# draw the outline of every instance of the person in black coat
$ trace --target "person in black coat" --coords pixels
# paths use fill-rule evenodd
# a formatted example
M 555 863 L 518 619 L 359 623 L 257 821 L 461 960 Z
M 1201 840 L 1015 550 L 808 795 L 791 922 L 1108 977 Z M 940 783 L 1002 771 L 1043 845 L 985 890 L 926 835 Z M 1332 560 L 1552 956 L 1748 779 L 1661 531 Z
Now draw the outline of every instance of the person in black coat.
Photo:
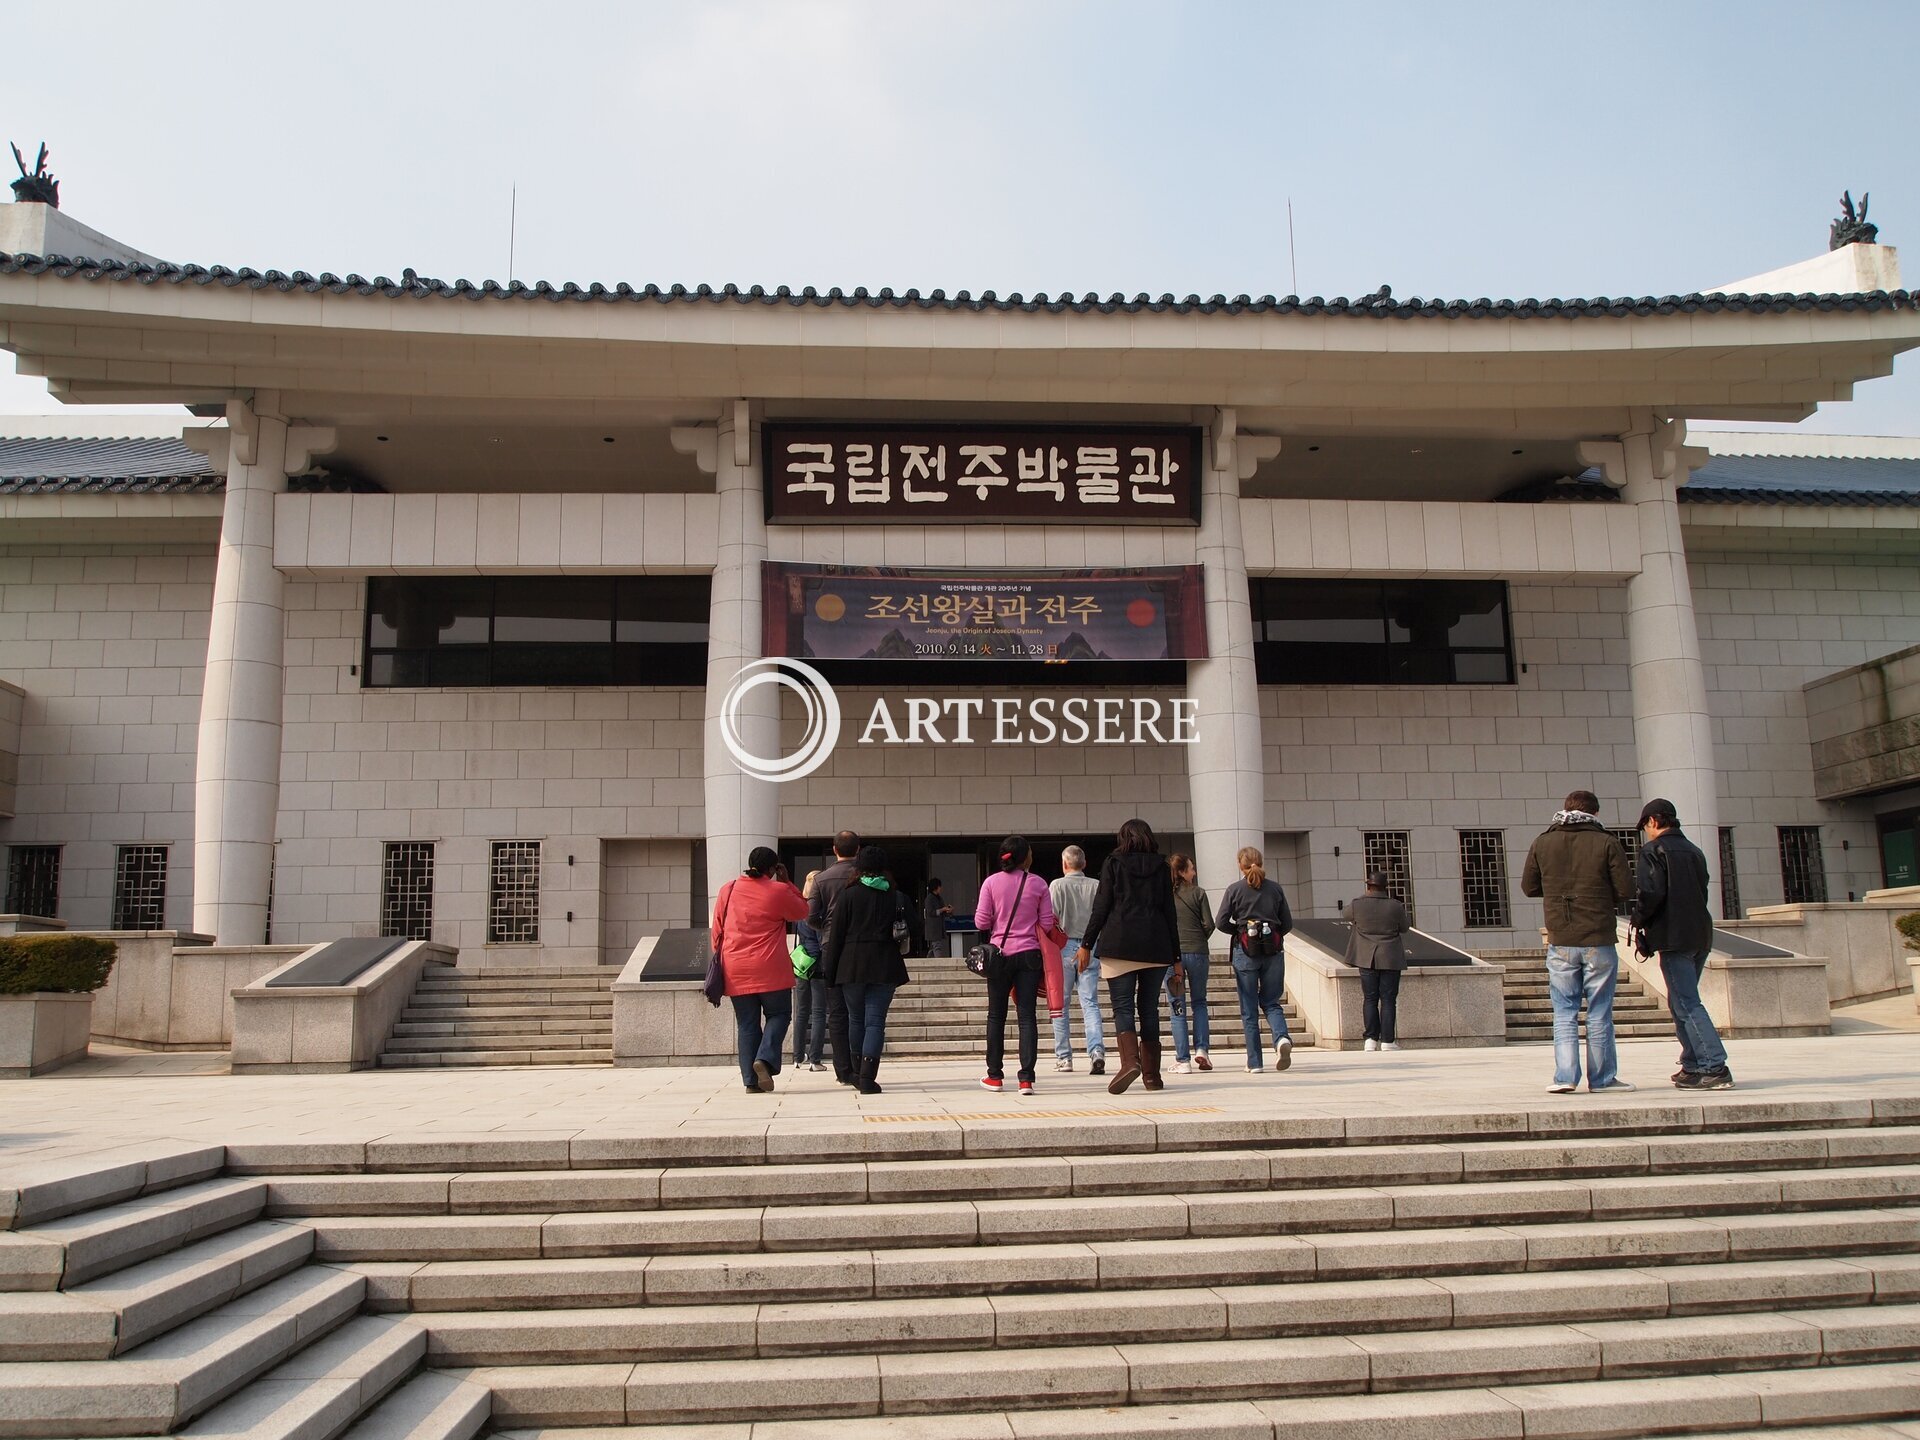
M 1709 902 L 1709 874 L 1704 853 L 1683 834 L 1673 802 L 1656 798 L 1644 807 L 1639 822 L 1644 839 L 1638 850 L 1634 919 L 1642 934 L 1638 948 L 1642 954 L 1657 953 L 1681 1050 L 1681 1070 L 1672 1078 L 1676 1087 L 1689 1090 L 1734 1088 L 1725 1048 L 1700 998 L 1699 983 L 1714 939 Z
M 910 981 L 893 928 L 903 915 L 902 902 L 889 877 L 887 857 L 881 847 L 866 844 L 855 857 L 852 877 L 833 904 L 820 964 L 829 987 L 839 990 L 845 1003 L 855 1088 L 862 1094 L 881 1094 L 876 1078 L 883 1047 L 886 1016 L 896 989 Z
M 806 923 L 818 936 L 826 937 L 834 904 L 840 894 L 855 878 L 855 859 L 862 843 L 853 831 L 837 832 L 832 842 L 833 862 L 816 873 L 810 896 L 810 908 Z M 844 997 L 829 979 L 824 986 L 825 1021 L 832 1065 L 838 1084 L 854 1085 L 855 1064 L 849 1042 L 849 1022 Z
M 1115 1019 L 1121 1067 L 1108 1083 L 1109 1093 L 1120 1094 L 1138 1077 L 1150 1091 L 1163 1088 L 1158 1002 L 1163 985 L 1174 995 L 1181 993 L 1179 930 L 1170 872 L 1147 822 L 1136 818 L 1123 823 L 1116 836 L 1116 848 L 1104 863 L 1079 953 L 1078 965 L 1084 970 L 1097 945 Z

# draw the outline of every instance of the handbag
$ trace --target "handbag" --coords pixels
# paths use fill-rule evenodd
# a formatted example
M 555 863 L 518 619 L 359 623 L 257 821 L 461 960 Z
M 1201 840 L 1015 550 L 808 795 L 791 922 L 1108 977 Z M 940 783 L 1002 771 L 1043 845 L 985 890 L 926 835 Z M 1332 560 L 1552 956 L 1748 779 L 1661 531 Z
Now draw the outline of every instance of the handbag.
M 968 948 L 964 959 L 968 970 L 984 979 L 990 979 L 1004 957 L 1003 945 L 1007 939 L 1020 902 L 1024 895 L 1024 888 L 1032 872 L 1023 872 L 1022 879 L 1002 930 L 999 944 L 986 940 L 978 942 Z
M 718 1008 L 725 993 L 725 977 L 720 944 L 714 944 L 702 988 L 702 993 L 710 1005 Z M 719 919 L 722 937 L 732 889 L 735 882 L 730 881 L 722 892 Z

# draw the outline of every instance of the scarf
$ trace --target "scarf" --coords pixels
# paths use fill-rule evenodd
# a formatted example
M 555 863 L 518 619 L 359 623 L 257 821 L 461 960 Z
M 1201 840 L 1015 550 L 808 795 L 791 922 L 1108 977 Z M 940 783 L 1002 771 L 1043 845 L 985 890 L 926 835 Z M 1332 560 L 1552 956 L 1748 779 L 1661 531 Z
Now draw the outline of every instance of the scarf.
M 880 891 L 886 891 L 890 889 L 890 884 L 885 876 L 860 876 L 859 883 L 872 889 Z
M 1551 823 L 1555 827 L 1600 823 L 1597 816 L 1581 810 L 1561 810 L 1556 812 Z

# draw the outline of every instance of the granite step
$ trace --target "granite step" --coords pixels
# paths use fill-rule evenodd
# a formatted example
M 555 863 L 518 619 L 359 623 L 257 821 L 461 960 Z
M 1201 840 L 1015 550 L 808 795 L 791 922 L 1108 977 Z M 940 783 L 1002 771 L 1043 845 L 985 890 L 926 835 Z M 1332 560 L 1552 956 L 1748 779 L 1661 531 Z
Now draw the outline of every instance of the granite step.
M 119 1270 L 110 1275 L 61 1292 L 29 1292 L 0 1296 L 0 1361 L 103 1359 L 122 1353 L 307 1263 L 315 1249 L 312 1232 L 301 1225 L 274 1221 L 256 1221 Z
M 1707 1368 L 1718 1377 L 1758 1372 L 1815 1381 L 1828 1403 L 1845 1404 L 1852 1380 L 1868 1415 L 1901 1414 L 1900 1398 L 1920 1395 L 1920 1343 L 1859 1312 L 1787 1312 L 1734 1317 L 1534 1327 L 1519 1333 L 1388 1331 L 1359 1340 L 1266 1338 L 1076 1345 L 1028 1352 L 912 1352 L 859 1356 L 573 1365 L 571 1376 L 550 1367 L 479 1367 L 466 1377 L 492 1388 L 495 1425 L 594 1425 L 614 1420 L 608 1403 L 618 1397 L 623 1416 L 661 1424 L 816 1421 L 824 1417 L 951 1415 L 1001 1406 L 1042 1407 L 1184 1405 L 1236 1400 L 1269 1404 L 1284 1395 L 1290 1415 L 1317 1410 L 1301 1399 L 1352 1395 L 1409 1400 L 1501 1387 L 1580 1386 L 1591 1396 L 1616 1384 L 1632 1392 L 1656 1376 L 1687 1389 L 1701 1383 L 1688 1371 Z M 1561 1431 L 1542 1418 L 1527 1434 L 1636 1434 L 1646 1431 Z M 1884 1395 L 1872 1395 L 1875 1369 L 1895 1371 Z M 1765 1418 L 1758 1405 L 1736 1412 L 1741 1424 Z M 1704 1394 L 1738 1387 L 1722 1378 Z
M 1879 1431 L 1872 1421 L 1895 1421 L 1881 1434 L 1920 1435 L 1909 1418 L 1920 1412 L 1920 1365 L 1909 1361 L 1740 1371 L 1726 1375 L 1678 1375 L 1370 1393 L 1325 1393 L 1302 1405 L 1281 1373 L 1263 1398 L 1240 1401 L 1130 1404 L 1126 1390 L 1136 1365 L 1146 1368 L 1167 1358 L 1141 1346 L 1076 1352 L 1053 1371 L 1038 1363 L 1006 1376 L 998 1387 L 1006 1408 L 941 1401 L 938 1370 L 917 1370 L 900 1357 L 879 1357 L 857 1391 L 882 1404 L 890 1390 L 923 1406 L 914 1420 L 876 1414 L 765 1423 L 723 1422 L 696 1430 L 643 1423 L 655 1418 L 626 1386 L 635 1366 L 590 1367 L 592 1376 L 549 1370 L 501 1375 L 493 1421 L 503 1440 L 566 1440 L 588 1425 L 599 1440 L 932 1440 L 1289 1440 L 1365 1440 L 1385 1434 L 1404 1440 L 1513 1440 L 1521 1435 L 1582 1440 L 1661 1434 L 1752 1433 L 1776 1440 Z M 820 1383 L 797 1361 L 786 1382 L 830 1405 L 847 1397 L 839 1382 Z M 466 1373 L 485 1384 L 495 1371 Z
M 393 1318 L 364 1316 L 351 1319 L 199 1417 L 179 1434 L 201 1440 L 333 1440 L 368 1413 L 420 1366 L 425 1353 L 425 1333 L 417 1324 Z
M 470 1440 L 486 1426 L 491 1412 L 491 1393 L 487 1387 L 440 1372 L 426 1371 L 403 1383 L 345 1432 L 346 1440 Z
M 252 1220 L 263 1208 L 267 1194 L 259 1182 L 235 1177 L 202 1180 L 6 1232 L 0 1232 L 0 1292 L 68 1288 Z
M 567 1050 L 586 1048 L 610 1049 L 610 1028 L 603 1033 L 579 1032 L 571 1030 L 528 1030 L 474 1034 L 458 1032 L 446 1032 L 437 1034 L 396 1036 L 387 1041 L 387 1053 L 431 1051 L 451 1052 L 464 1051 L 495 1051 L 512 1049 Z
M 441 1066 L 454 1067 L 612 1064 L 614 1054 L 610 1048 L 549 1048 L 544 1045 L 540 1048 L 508 1049 L 405 1051 L 387 1050 L 380 1055 L 379 1064 L 381 1068 L 420 1068 Z
M 307 1266 L 263 1286 L 112 1360 L 0 1363 L 0 1436 L 56 1436 L 160 1435 L 172 1432 L 353 1317 L 367 1289 L 364 1277 L 332 1267 Z

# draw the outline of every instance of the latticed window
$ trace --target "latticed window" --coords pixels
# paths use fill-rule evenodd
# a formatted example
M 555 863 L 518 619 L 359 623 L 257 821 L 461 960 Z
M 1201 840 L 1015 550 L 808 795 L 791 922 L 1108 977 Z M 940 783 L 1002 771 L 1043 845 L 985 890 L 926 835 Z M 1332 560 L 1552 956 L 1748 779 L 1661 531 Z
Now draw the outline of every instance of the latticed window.
M 112 911 L 112 928 L 119 930 L 158 930 L 164 928 L 164 911 L 166 888 L 167 847 L 162 845 L 126 845 L 117 848 Z
M 491 845 L 487 942 L 492 943 L 536 943 L 539 938 L 540 841 L 496 841 Z
M 1722 918 L 1728 920 L 1739 920 L 1743 917 L 1734 847 L 1734 832 L 1732 827 L 1719 827 L 1719 858 L 1722 895 Z
M 19 846 L 9 848 L 5 913 L 38 916 L 52 918 L 57 916 L 61 846 Z
M 1784 899 L 1786 903 L 1823 904 L 1827 902 L 1827 885 L 1820 845 L 1820 826 L 1783 826 L 1778 829 L 1779 847 Z
M 1497 830 L 1462 830 L 1459 835 L 1463 901 L 1466 928 L 1508 928 L 1511 923 L 1504 832 Z
M 431 938 L 433 895 L 434 845 L 430 842 L 390 842 L 385 845 L 382 878 L 381 911 L 381 935 L 423 941 Z
M 1629 876 L 1637 878 L 1637 861 L 1640 842 L 1640 832 L 1636 827 L 1609 828 L 1608 832 L 1621 844 L 1625 852 Z M 1624 918 L 1631 914 L 1634 906 L 1634 900 L 1631 896 L 1616 906 L 1616 914 Z
M 1415 908 L 1410 869 L 1410 834 L 1404 831 L 1363 832 L 1363 847 L 1365 868 L 1368 875 L 1384 870 L 1388 880 L 1388 893 L 1401 900 L 1407 908 L 1409 923 L 1413 924 Z

